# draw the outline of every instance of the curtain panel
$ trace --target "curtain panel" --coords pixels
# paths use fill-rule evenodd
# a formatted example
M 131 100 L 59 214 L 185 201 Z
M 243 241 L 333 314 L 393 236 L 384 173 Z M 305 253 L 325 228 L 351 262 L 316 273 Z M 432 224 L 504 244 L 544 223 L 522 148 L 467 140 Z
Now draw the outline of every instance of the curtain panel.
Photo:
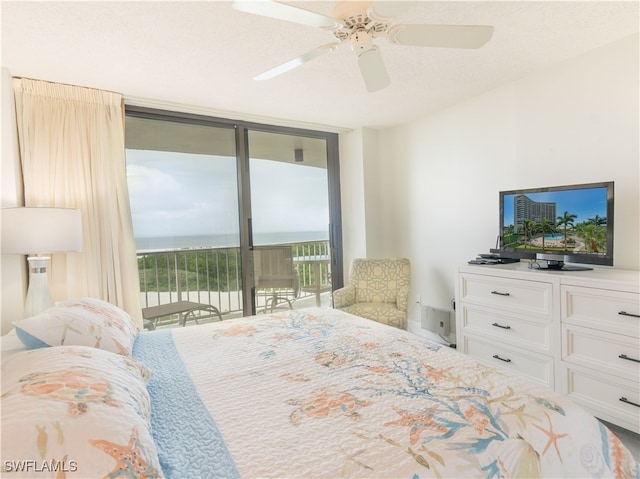
M 141 325 L 140 292 L 136 253 L 126 177 L 124 134 L 124 110 L 122 96 L 111 92 L 29 79 L 14 78 L 18 139 L 24 186 L 25 206 L 40 206 L 76 208 L 82 212 L 83 248 L 81 253 L 51 254 L 50 283 L 54 301 L 83 296 L 89 296 L 103 299 L 124 309 Z

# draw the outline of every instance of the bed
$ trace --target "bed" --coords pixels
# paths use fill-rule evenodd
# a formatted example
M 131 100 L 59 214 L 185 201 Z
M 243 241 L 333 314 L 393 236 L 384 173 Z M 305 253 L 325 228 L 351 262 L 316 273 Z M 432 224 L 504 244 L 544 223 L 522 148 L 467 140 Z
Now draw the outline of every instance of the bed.
M 640 466 L 620 441 L 605 426 L 569 400 L 529 381 L 486 367 L 452 349 L 401 330 L 331 309 L 311 308 L 172 329 L 145 332 L 129 331 L 130 340 L 105 351 L 106 335 L 100 331 L 101 345 L 65 344 L 3 354 L 2 425 L 2 460 L 9 477 L 158 477 L 179 478 L 288 477 L 391 477 L 395 478 L 500 477 L 640 477 Z M 17 471 L 17 460 L 34 459 L 31 471 Z M 99 375 L 116 374 L 102 382 L 90 378 L 90 370 Z M 65 378 L 63 372 L 72 369 L 77 376 Z M 65 476 L 56 476 L 63 468 Z

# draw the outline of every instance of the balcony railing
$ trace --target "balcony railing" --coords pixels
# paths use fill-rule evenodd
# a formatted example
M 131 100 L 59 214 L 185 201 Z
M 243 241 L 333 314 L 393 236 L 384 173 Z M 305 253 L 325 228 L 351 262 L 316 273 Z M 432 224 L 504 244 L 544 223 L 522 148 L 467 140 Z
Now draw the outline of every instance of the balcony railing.
M 143 308 L 185 300 L 214 305 L 224 317 L 240 316 L 242 312 L 242 282 L 240 248 L 189 249 L 151 252 L 141 252 L 137 253 L 141 293 L 141 303 Z M 300 294 L 298 299 L 311 298 L 329 290 L 331 286 L 331 278 L 328 241 L 291 243 L 292 252 L 300 280 Z M 258 295 L 256 299 L 256 310 L 264 309 L 266 297 Z M 168 318 L 175 321 L 179 318 Z

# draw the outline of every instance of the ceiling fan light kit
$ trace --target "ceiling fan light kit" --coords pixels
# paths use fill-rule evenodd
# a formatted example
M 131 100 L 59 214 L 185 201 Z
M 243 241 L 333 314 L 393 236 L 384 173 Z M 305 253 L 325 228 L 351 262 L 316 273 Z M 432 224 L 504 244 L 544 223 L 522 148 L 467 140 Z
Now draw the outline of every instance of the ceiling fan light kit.
M 255 80 L 265 80 L 275 77 L 334 50 L 348 42 L 356 55 L 358 65 L 366 87 L 369 92 L 379 91 L 390 85 L 390 78 L 379 49 L 373 40 L 384 37 L 391 43 L 402 45 L 424 47 L 477 49 L 486 44 L 492 37 L 494 27 L 485 25 L 392 24 L 393 17 L 401 11 L 400 3 L 385 2 L 377 6 L 371 2 L 339 2 L 334 11 L 334 18 L 271 0 L 234 0 L 233 7 L 237 10 L 301 24 L 331 30 L 334 36 L 339 42 L 321 46 L 254 77 Z
M 373 38 L 365 30 L 355 32 L 351 37 L 351 42 L 352 50 L 356 52 L 363 52 L 372 48 L 373 46 Z
M 378 91 L 387 87 L 390 83 L 390 79 L 378 48 L 374 46 L 358 55 L 358 64 L 362 73 L 366 88 L 370 92 Z

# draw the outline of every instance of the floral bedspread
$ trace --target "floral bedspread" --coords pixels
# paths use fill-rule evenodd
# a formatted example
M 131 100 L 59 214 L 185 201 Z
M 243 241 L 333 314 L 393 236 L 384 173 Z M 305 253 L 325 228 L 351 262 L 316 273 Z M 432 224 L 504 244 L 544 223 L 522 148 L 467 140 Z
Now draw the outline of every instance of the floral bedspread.
M 428 341 L 415 335 L 335 310 L 319 308 L 246 318 L 172 330 L 173 340 L 200 397 L 216 423 L 242 477 L 383 477 L 406 478 L 449 477 L 518 478 L 553 477 L 639 477 L 639 466 L 619 440 L 589 414 L 565 398 L 521 378 L 486 367 L 452 349 Z

